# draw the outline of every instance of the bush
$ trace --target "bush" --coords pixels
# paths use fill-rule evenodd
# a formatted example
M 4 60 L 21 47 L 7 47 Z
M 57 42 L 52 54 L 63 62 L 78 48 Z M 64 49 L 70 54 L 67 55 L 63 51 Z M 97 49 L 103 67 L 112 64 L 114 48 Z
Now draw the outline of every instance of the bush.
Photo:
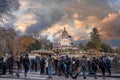
M 0 52 L 0 58 L 3 57 L 3 54 L 4 53 Z

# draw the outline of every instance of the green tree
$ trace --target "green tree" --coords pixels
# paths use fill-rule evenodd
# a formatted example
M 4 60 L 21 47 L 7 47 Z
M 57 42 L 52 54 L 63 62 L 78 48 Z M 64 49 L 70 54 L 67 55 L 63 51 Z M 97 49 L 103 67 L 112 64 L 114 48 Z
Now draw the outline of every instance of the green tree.
M 102 43 L 101 46 L 103 52 L 105 52 L 112 53 L 113 51 L 113 50 L 109 44 Z
M 118 47 L 115 49 L 114 50 L 115 53 L 119 53 L 120 55 L 120 47 Z
M 29 46 L 28 44 L 27 51 L 31 52 L 33 50 L 37 50 L 41 48 L 41 44 L 37 39 L 35 43 L 31 43 Z
M 4 54 L 1 52 L 0 53 L 0 58 L 3 57 Z
M 80 50 L 86 50 L 86 44 L 80 43 L 78 46 Z
M 98 28 L 93 28 L 92 33 L 91 31 L 90 41 L 88 41 L 87 46 L 88 50 L 90 48 L 101 50 L 101 42 L 100 35 L 97 29 Z

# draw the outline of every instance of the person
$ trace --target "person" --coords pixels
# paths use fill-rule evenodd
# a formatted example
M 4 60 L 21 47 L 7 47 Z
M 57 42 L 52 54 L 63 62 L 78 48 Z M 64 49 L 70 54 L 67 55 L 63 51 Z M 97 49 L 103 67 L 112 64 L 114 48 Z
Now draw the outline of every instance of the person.
M 45 59 L 45 65 L 46 75 L 48 75 L 48 59 Z
M 92 71 L 93 69 L 94 78 L 97 79 L 97 73 L 98 67 L 97 63 L 98 63 L 96 58 L 94 57 L 93 56 L 92 65 Z
M 72 58 L 71 63 L 71 75 L 72 73 L 72 72 L 76 71 L 76 62 L 75 58 Z
M 24 76 L 27 77 L 27 74 L 29 70 L 30 62 L 28 54 L 26 54 L 24 59 L 23 60 L 24 73 Z
M 38 70 L 38 66 L 39 60 L 38 56 L 36 56 L 35 61 L 35 72 L 39 71 Z
M 4 71 L 3 70 L 3 57 L 0 57 L 0 72 Z
M 35 59 L 33 58 L 30 59 L 31 65 L 31 71 L 34 71 L 35 69 Z
M 50 54 L 47 61 L 48 61 L 48 78 L 52 78 L 52 58 Z
M 13 70 L 14 60 L 13 55 L 9 55 L 7 62 L 9 71 L 9 74 L 13 74 Z
M 111 69 L 111 63 L 108 57 L 106 57 L 105 60 L 106 70 L 108 71 L 109 75 L 110 76 L 111 76 L 111 72 L 110 67 Z
M 20 75 L 19 76 L 20 72 L 21 64 L 20 60 L 20 56 L 17 52 L 15 59 L 15 61 L 17 65 L 17 69 L 16 76 L 19 77 Z
M 104 80 L 105 78 L 105 62 L 103 57 L 102 56 L 99 60 L 99 69 L 100 67 L 102 74 Z
M 84 79 L 86 79 L 86 75 L 87 67 L 87 60 L 86 56 L 83 56 L 81 60 L 81 65 L 83 76 Z
M 93 74 L 92 69 L 92 61 L 89 59 L 87 60 L 88 68 L 89 75 L 92 75 Z
M 23 60 L 23 53 L 20 53 L 20 68 L 22 68 Z
M 7 68 L 7 64 L 8 54 L 5 54 L 3 58 L 3 73 L 5 76 Z
M 43 75 L 45 71 L 44 69 L 45 67 L 45 62 L 44 58 L 42 58 L 39 60 L 40 66 L 40 74 L 42 74 Z
M 58 58 L 54 58 L 54 64 L 55 74 L 57 74 L 58 70 Z
M 81 70 L 80 65 L 80 61 L 78 57 L 77 56 L 76 63 L 76 67 L 78 74 L 79 74 Z
M 65 62 L 64 66 L 65 64 L 65 77 L 68 78 L 70 73 L 70 59 L 67 55 L 65 61 Z
M 64 57 L 60 57 L 58 63 L 58 69 L 59 75 L 60 77 L 62 73 L 65 73 L 64 62 Z

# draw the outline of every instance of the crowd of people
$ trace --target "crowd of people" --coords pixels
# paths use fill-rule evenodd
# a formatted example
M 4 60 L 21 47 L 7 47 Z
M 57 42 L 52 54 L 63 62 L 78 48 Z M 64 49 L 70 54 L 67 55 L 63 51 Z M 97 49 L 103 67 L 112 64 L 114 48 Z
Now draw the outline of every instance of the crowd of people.
M 2 74 L 6 75 L 6 71 L 7 69 L 9 70 L 9 74 L 13 74 L 14 70 L 13 72 L 14 65 L 15 66 L 17 67 L 16 76 L 19 77 L 20 77 L 21 69 L 24 69 L 24 75 L 26 78 L 28 71 L 36 71 L 34 72 L 40 71 L 41 76 L 42 75 L 44 74 L 48 75 L 49 78 L 52 78 L 52 74 L 55 74 L 59 76 L 63 76 L 63 74 L 66 78 L 71 77 L 77 78 L 77 77 L 81 72 L 83 77 L 85 80 L 88 72 L 90 74 L 88 75 L 93 75 L 96 80 L 97 78 L 97 73 L 99 70 L 102 74 L 103 78 L 105 78 L 105 76 L 106 70 L 111 76 L 111 69 L 110 71 L 111 65 L 111 63 L 108 57 L 107 56 L 103 56 L 98 58 L 94 57 L 91 59 L 87 58 L 89 57 L 83 56 L 80 58 L 70 57 L 66 55 L 66 56 L 57 57 L 53 57 L 50 55 L 47 57 L 40 57 L 36 56 L 35 58 L 29 58 L 29 55 L 27 54 L 23 56 L 18 54 L 16 54 L 16 56 L 6 54 L 5 56 L 4 54 L 4 57 L 0 59 L 0 62 L 2 62 L 1 66 L 2 64 L 1 70 L 2 68 Z

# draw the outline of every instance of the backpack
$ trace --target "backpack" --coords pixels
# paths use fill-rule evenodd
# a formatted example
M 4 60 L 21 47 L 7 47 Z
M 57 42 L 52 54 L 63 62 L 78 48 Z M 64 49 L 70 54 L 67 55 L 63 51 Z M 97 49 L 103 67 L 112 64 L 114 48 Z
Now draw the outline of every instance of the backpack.
M 111 66 L 110 60 L 108 59 L 106 59 L 105 62 L 106 68 L 110 68 Z

